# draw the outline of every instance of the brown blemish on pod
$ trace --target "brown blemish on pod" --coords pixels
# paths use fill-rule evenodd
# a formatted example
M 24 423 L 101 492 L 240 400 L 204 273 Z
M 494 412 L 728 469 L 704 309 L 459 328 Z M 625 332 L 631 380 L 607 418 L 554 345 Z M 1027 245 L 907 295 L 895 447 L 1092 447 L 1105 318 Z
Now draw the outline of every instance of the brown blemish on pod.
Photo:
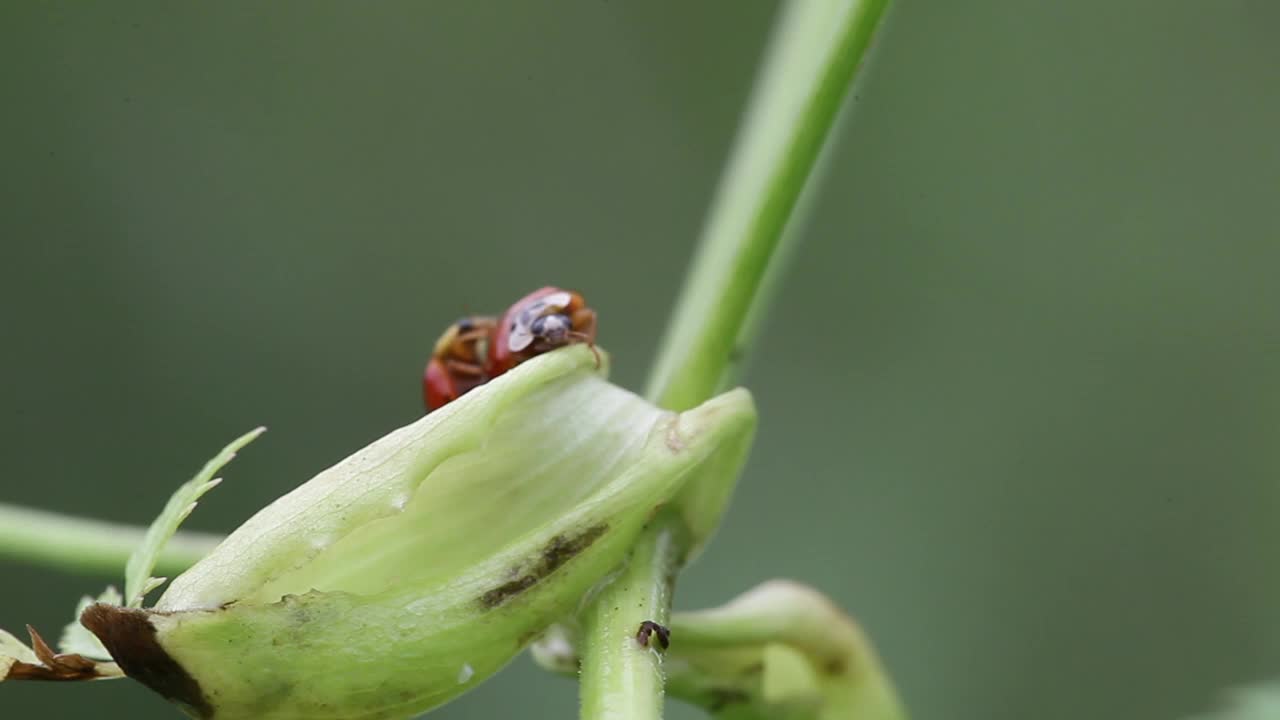
M 81 623 L 98 637 L 127 676 L 131 677 L 166 698 L 187 708 L 200 718 L 211 718 L 214 711 L 195 679 L 167 653 L 157 640 L 157 632 L 147 611 L 104 604 L 93 604 L 81 614 Z
M 512 579 L 482 594 L 478 600 L 485 609 L 492 609 L 498 607 L 542 581 L 573 558 L 588 548 L 608 530 L 608 524 L 600 524 L 589 528 L 575 535 L 559 534 L 550 539 L 530 564 L 513 567 L 510 573 Z

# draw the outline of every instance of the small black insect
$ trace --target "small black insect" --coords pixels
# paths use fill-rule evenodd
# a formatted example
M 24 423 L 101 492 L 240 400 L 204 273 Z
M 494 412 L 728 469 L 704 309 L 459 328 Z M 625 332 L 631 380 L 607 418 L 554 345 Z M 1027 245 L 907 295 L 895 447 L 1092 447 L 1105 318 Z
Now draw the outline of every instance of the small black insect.
M 657 642 L 661 649 L 665 650 L 669 647 L 670 641 L 670 630 L 666 627 L 655 622 L 647 620 L 641 623 L 636 635 L 636 639 L 639 644 L 644 647 L 650 647 L 650 636 L 656 636 Z

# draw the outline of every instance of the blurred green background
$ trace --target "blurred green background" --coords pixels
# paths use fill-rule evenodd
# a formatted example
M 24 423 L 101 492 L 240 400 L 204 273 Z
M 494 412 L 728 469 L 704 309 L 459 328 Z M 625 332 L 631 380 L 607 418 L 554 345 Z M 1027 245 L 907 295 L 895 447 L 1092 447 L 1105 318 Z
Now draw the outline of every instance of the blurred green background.
M 805 240 L 746 380 L 762 408 L 760 440 L 728 521 L 707 554 L 680 580 L 679 607 L 711 606 L 771 576 L 793 576 L 827 590 L 870 630 L 916 718 L 1173 719 L 1212 704 L 1219 688 L 1280 673 L 1280 580 L 1272 553 L 1280 539 L 1280 322 L 1280 215 L 1280 4 L 1270 0 L 1071 2 L 899 0 L 858 88 Z M 581 289 L 599 311 L 617 382 L 639 390 L 684 271 L 777 8 L 773 2 L 588 1 L 554 3 L 4 3 L 0 8 L 0 183 L 4 475 L 0 500 L 141 524 L 155 515 L 169 491 L 226 441 L 260 422 L 272 430 L 241 456 L 189 525 L 222 532 L 322 468 L 420 413 L 419 372 L 437 332 L 465 311 L 495 310 L 547 282 Z M 0 690 L 0 716 L 174 718 L 178 713 L 138 684 L 7 685 Z M 492 683 L 439 711 L 438 718 L 572 718 L 577 688 L 520 658 Z M 0 627 L 57 632 L 79 596 L 116 578 L 78 577 L 0 560 Z

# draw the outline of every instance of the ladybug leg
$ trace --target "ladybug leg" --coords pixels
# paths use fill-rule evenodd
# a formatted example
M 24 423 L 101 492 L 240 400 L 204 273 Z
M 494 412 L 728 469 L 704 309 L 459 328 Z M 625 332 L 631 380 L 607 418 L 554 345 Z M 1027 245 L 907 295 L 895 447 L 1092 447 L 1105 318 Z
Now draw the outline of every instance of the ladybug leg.
M 453 359 L 459 362 L 480 365 L 478 349 L 482 341 L 486 338 L 487 332 L 478 328 L 466 332 L 460 333 L 455 340 L 450 351 Z
M 590 342 L 594 342 L 597 329 L 597 315 L 595 311 L 589 308 L 580 308 L 572 312 L 570 319 L 572 330 L 588 337 Z
M 493 331 L 493 322 L 487 322 L 483 324 L 477 323 L 475 327 L 467 331 L 459 333 L 457 342 L 470 343 L 485 339 L 489 337 L 489 333 Z
M 595 357 L 597 370 L 601 367 L 601 357 L 595 346 L 595 341 L 597 326 L 597 316 L 594 310 L 584 307 L 574 311 L 571 317 L 571 325 L 573 329 L 568 336 L 587 344 Z
M 599 369 L 603 363 L 599 352 L 595 345 L 592 337 L 583 333 L 574 332 L 570 332 L 568 336 L 581 342 L 587 344 L 595 359 L 595 368 Z
M 483 367 L 478 363 L 468 362 L 452 358 L 448 358 L 443 361 L 450 372 L 471 377 L 483 377 L 485 373 Z
M 479 340 L 487 336 L 489 329 L 485 328 L 477 327 L 458 334 L 456 342 L 466 344 Z

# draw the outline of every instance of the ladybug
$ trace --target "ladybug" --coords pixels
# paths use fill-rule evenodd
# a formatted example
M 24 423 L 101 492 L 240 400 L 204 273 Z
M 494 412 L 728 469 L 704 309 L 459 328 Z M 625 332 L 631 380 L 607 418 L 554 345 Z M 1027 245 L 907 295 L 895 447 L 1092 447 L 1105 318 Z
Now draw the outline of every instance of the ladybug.
M 490 352 L 492 335 L 498 324 L 494 317 L 474 316 L 461 319 L 449 327 L 437 340 L 423 376 L 423 395 L 426 408 L 430 411 L 442 406 L 489 380 L 486 365 Z
M 572 343 L 585 342 L 590 346 L 599 364 L 599 356 L 594 347 L 597 325 L 597 313 L 587 306 L 579 293 L 548 286 L 535 291 L 516 302 L 504 314 L 498 323 L 489 346 L 485 368 L 490 379 L 498 376 L 530 358 Z

